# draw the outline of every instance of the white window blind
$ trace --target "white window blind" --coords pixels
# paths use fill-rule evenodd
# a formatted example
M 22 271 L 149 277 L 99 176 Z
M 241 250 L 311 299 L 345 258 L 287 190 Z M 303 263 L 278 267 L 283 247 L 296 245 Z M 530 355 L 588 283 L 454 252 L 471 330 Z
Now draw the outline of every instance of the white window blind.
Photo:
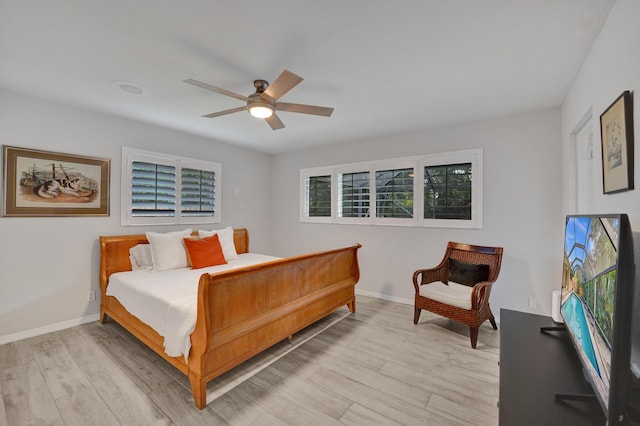
M 176 182 L 175 167 L 161 164 L 157 164 L 139 161 L 132 161 L 131 194 L 131 215 L 135 217 L 146 216 L 163 216 L 170 217 L 175 216 Z
M 215 216 L 215 189 L 216 175 L 214 171 L 189 168 L 181 168 L 181 212 L 182 216 L 200 217 Z
M 219 189 L 221 165 L 216 163 L 138 150 L 124 147 L 123 155 L 122 225 L 220 223 Z

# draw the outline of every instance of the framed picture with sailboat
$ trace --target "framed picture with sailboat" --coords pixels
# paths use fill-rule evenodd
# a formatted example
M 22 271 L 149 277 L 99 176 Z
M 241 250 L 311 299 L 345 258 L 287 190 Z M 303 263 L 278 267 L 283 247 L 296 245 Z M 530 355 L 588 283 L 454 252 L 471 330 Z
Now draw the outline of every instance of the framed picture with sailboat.
M 109 159 L 82 156 L 9 146 L 4 146 L 4 204 L 3 214 L 8 217 L 17 216 L 109 216 L 109 193 L 110 163 Z

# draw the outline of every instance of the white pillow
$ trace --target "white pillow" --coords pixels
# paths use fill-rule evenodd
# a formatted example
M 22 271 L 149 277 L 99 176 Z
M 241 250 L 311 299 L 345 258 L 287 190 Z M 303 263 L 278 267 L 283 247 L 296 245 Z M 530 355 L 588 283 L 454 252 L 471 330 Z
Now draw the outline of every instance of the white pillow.
M 218 234 L 219 241 L 225 258 L 228 261 L 239 257 L 236 250 L 234 240 L 234 232 L 232 227 L 229 226 L 225 228 L 220 230 L 205 231 L 207 230 L 198 230 L 199 237 L 202 238 L 209 237 Z
M 129 251 L 132 270 L 144 269 L 148 269 L 153 267 L 153 261 L 151 251 L 150 244 L 139 244 L 129 249 Z
M 191 237 L 192 229 L 187 229 L 183 231 L 177 231 L 165 233 L 149 232 L 145 232 L 150 245 L 150 249 L 152 257 L 154 271 L 161 271 L 180 268 L 185 268 L 189 266 L 187 257 L 186 248 L 183 239 Z

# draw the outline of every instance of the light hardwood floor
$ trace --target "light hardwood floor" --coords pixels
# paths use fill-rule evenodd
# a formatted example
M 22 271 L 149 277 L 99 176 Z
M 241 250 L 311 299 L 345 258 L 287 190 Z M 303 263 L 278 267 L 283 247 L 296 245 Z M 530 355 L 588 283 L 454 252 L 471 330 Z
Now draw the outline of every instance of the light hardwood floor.
M 185 378 L 111 320 L 104 325 L 93 323 L 0 346 L 0 425 L 218 425 L 498 425 L 499 331 L 494 331 L 487 322 L 481 329 L 476 350 L 470 349 L 468 328 L 423 311 L 420 324 L 413 325 L 413 307 L 369 297 L 357 296 L 357 313 L 348 316 L 346 306 L 324 320 L 244 364 L 211 383 L 210 391 L 222 393 L 202 411 L 196 409 Z M 259 371 L 226 392 L 219 388 L 257 369 Z

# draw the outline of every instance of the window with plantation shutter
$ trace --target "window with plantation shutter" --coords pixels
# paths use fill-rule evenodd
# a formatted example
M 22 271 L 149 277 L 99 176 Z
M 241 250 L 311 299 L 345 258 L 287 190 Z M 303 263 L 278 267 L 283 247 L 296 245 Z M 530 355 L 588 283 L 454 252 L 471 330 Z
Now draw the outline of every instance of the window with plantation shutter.
M 216 175 L 214 171 L 193 169 L 191 168 L 181 168 L 181 213 L 183 216 L 202 217 L 213 216 L 215 213 L 215 183 Z
M 146 216 L 175 216 L 176 180 L 175 167 L 167 165 L 150 163 L 139 161 L 133 161 L 131 169 L 131 215 L 135 217 Z
M 370 178 L 371 174 L 369 171 L 355 172 L 346 172 L 342 173 L 338 171 L 338 211 L 337 220 L 343 222 L 357 222 L 361 218 L 366 218 L 370 216 L 370 184 L 371 186 Z
M 303 200 L 301 208 L 300 217 L 302 221 L 311 222 L 331 222 L 333 214 L 333 188 L 331 170 L 321 169 L 307 169 L 301 172 L 300 178 L 301 180 L 301 199 Z
M 472 215 L 472 170 L 471 163 L 464 163 L 460 164 L 440 165 L 424 167 L 424 219 L 453 219 L 470 220 Z
M 124 147 L 123 152 L 122 225 L 129 225 L 220 223 L 220 208 L 218 198 L 221 166 L 216 163 L 132 149 Z
M 316 222 L 367 225 L 439 227 L 477 229 L 482 228 L 483 149 L 471 149 L 460 151 L 425 155 L 300 170 L 301 181 L 300 192 L 301 208 L 300 221 L 305 222 Z
M 313 176 L 308 178 L 308 192 L 309 196 L 308 211 L 309 216 L 318 217 L 326 217 L 331 216 L 331 176 Z
M 413 186 L 414 168 L 403 168 L 401 169 L 395 169 L 376 171 L 376 216 L 380 218 L 412 218 L 413 214 L 414 184 Z
M 418 223 L 422 226 L 477 229 L 482 228 L 483 220 L 482 216 L 483 162 L 483 151 L 479 149 L 436 154 L 425 157 L 421 164 L 420 174 L 422 191 L 422 212 Z

